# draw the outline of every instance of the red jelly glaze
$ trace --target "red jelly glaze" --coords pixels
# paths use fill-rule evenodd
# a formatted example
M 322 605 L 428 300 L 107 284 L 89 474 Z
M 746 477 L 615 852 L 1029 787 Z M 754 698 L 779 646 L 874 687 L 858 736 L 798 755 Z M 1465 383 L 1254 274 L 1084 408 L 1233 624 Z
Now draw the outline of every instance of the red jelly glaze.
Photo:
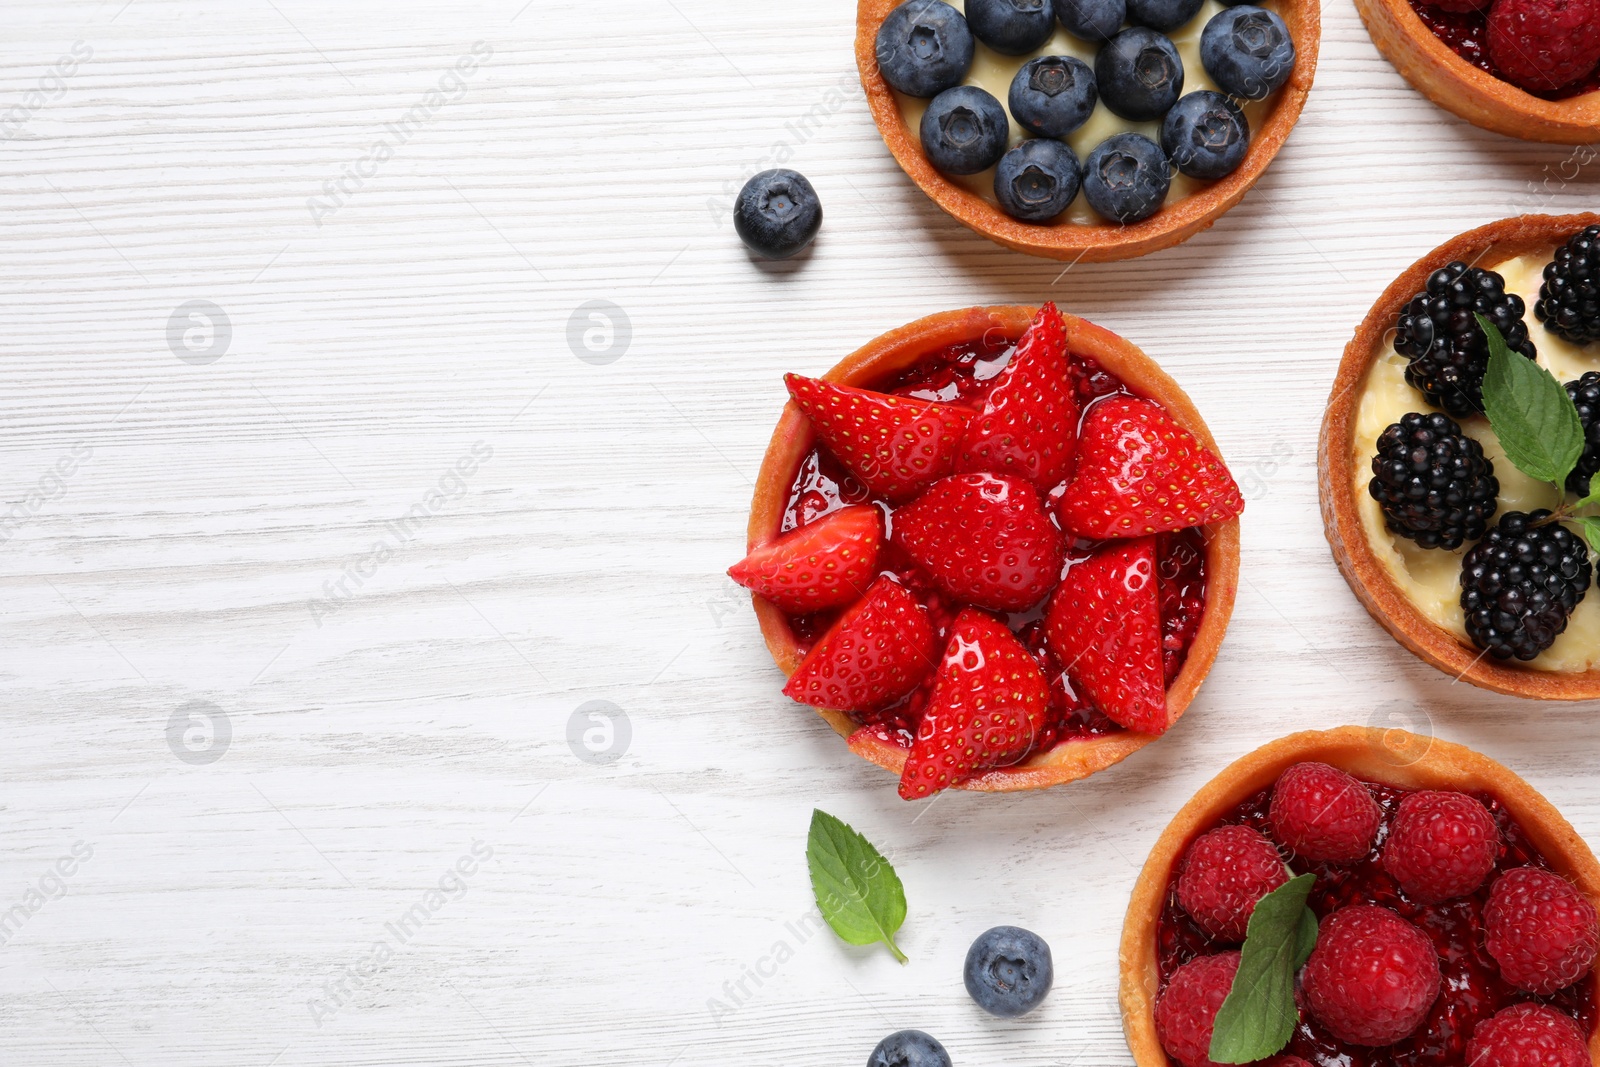
M 1474 66 L 1509 84 L 1490 56 L 1488 50 L 1487 9 L 1463 13 L 1450 12 L 1430 4 L 1411 0 L 1412 6 L 1423 23 L 1456 54 Z M 1568 99 L 1600 89 L 1600 66 L 1588 76 L 1572 84 L 1553 91 L 1523 89 L 1536 97 L 1552 101 Z
M 968 343 L 937 350 L 907 370 L 871 387 L 886 393 L 980 408 L 1014 352 L 1014 343 L 998 333 Z M 1158 537 L 1158 580 L 1161 597 L 1164 669 L 1169 686 L 1181 671 L 1203 616 L 1206 586 L 1204 540 L 1200 530 L 1187 530 Z M 1048 751 L 1060 743 L 1124 732 L 1122 728 L 1076 692 L 1067 673 L 1044 641 L 1042 606 L 1008 617 L 1012 630 L 1039 661 L 1051 688 L 1051 715 L 1029 753 Z M 805 456 L 792 487 L 781 526 L 785 533 L 848 505 L 872 502 L 883 509 L 891 530 L 893 509 L 884 501 L 873 501 L 870 492 L 820 443 Z M 880 567 L 910 589 L 926 607 L 941 641 L 962 606 L 944 599 L 924 570 L 891 542 L 885 542 Z M 918 690 L 888 709 L 856 717 L 882 739 L 909 748 L 933 684 L 930 676 Z M 1072 356 L 1070 370 L 1084 413 L 1098 399 L 1130 392 L 1118 378 L 1087 358 Z M 838 610 L 788 620 L 803 652 L 809 649 L 838 616 Z M 1069 550 L 1067 568 L 1089 557 L 1098 543 L 1078 541 Z M 1066 482 L 1047 493 L 1050 506 L 1065 492 Z
M 1594 1031 L 1597 1016 L 1593 982 L 1587 979 L 1550 997 L 1533 997 L 1506 984 L 1484 946 L 1482 911 L 1495 878 L 1504 870 L 1520 866 L 1549 866 L 1502 804 L 1491 795 L 1478 794 L 1500 827 L 1502 848 L 1495 868 L 1477 894 L 1436 905 L 1420 905 L 1407 899 L 1381 865 L 1380 852 L 1399 801 L 1411 791 L 1367 782 L 1384 815 L 1372 853 L 1356 864 L 1312 864 L 1290 857 L 1294 871 L 1318 876 L 1309 903 L 1320 919 L 1346 904 L 1371 903 L 1391 908 L 1426 932 L 1437 945 L 1443 979 L 1441 995 L 1418 1033 L 1400 1043 L 1377 1049 L 1348 1045 L 1331 1036 L 1305 1013 L 1286 1051 L 1320 1067 L 1457 1067 L 1465 1062 L 1465 1048 L 1477 1024 L 1510 1004 L 1531 1001 L 1547 1004 L 1575 1018 L 1586 1034 Z M 1158 929 L 1158 964 L 1163 987 L 1174 971 L 1188 960 L 1232 948 L 1213 943 L 1177 905 L 1175 870 Z M 1241 804 L 1217 825 L 1244 824 L 1271 836 L 1269 788 Z

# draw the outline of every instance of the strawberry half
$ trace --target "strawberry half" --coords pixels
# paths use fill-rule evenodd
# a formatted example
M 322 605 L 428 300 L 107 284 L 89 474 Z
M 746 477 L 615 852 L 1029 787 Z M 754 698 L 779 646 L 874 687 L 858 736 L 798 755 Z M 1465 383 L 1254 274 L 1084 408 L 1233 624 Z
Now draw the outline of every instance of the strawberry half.
M 911 499 L 934 481 L 953 472 L 962 438 L 975 413 L 968 409 L 930 401 L 888 395 L 790 374 L 784 378 L 791 396 L 811 422 L 821 440 L 873 493 L 897 504 Z
M 815 707 L 839 711 L 866 711 L 886 707 L 910 693 L 934 669 L 935 635 L 924 609 L 909 592 L 889 577 L 879 577 L 860 602 L 848 609 L 807 654 L 783 690 L 792 699 Z
M 1014 764 L 1027 754 L 1044 726 L 1049 704 L 1048 686 L 1036 660 L 1001 621 L 984 612 L 968 608 L 958 615 L 898 787 L 901 798 L 912 800 L 927 797 L 985 770 Z
M 955 475 L 937 482 L 919 499 L 894 513 L 892 540 L 929 572 L 942 592 L 971 605 L 999 611 L 1021 611 L 1036 605 L 1059 580 L 1064 559 L 1064 539 L 1047 514 L 1038 492 L 1024 479 L 984 473 Z
M 1074 453 L 1080 409 L 1069 373 L 1065 324 L 1054 303 L 1046 303 L 1018 344 L 1004 372 L 990 392 L 983 412 L 969 425 L 956 466 L 959 472 L 983 471 L 1025 478 L 1046 492 L 1067 478 Z
M 854 505 L 829 514 L 752 551 L 745 559 L 728 569 L 729 577 L 790 614 L 802 615 L 848 604 L 860 598 L 875 576 L 883 538 L 882 513 L 873 505 Z
M 1118 395 L 1094 405 L 1085 421 L 1078 449 L 1077 472 L 1060 503 L 1058 514 L 1064 531 L 1086 539 L 1130 538 L 1230 520 L 1242 513 L 1245 504 L 1238 487 L 1222 461 L 1155 403 L 1141 399 Z
M 1155 538 L 1142 538 L 1106 546 L 1088 560 L 1071 567 L 1051 602 L 1046 617 L 1046 637 L 1052 652 L 1081 689 L 1108 717 L 1131 731 L 1159 735 L 1168 729 Z

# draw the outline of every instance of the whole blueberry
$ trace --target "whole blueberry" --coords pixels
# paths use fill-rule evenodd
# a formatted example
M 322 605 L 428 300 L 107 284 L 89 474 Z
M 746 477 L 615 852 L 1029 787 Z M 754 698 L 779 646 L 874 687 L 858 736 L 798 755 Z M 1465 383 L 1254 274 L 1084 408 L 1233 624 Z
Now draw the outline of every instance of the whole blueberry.
M 1161 146 L 1180 173 L 1197 179 L 1212 180 L 1223 178 L 1237 169 L 1247 154 L 1251 136 L 1247 119 L 1240 107 L 1224 94 L 1204 89 L 1185 95 L 1166 116 L 1161 131 Z
M 1040 56 L 1024 64 L 1011 83 L 1008 100 L 1011 114 L 1024 129 L 1045 137 L 1064 137 L 1082 126 L 1093 113 L 1098 96 L 1093 70 L 1083 61 L 1071 56 Z
M 931 101 L 921 121 L 920 134 L 925 154 L 934 166 L 945 173 L 963 175 L 978 173 L 994 165 L 1005 152 L 1009 131 L 1009 122 L 1004 108 L 991 94 L 977 87 L 963 85 L 946 90 Z
M 1045 222 L 1057 216 L 1071 204 L 1081 188 L 1081 170 L 1075 153 L 1063 142 L 1050 138 L 1028 139 L 1008 152 L 998 164 L 995 179 L 995 193 L 1002 209 L 1013 217 L 1025 222 Z
M 745 184 L 736 201 L 733 215 L 736 233 L 751 250 L 764 257 L 779 259 L 791 257 L 809 245 L 815 238 L 822 223 L 822 208 L 815 190 L 807 179 L 793 170 L 775 169 L 758 173 Z
M 974 40 L 966 20 L 958 10 L 941 0 L 909 0 L 889 13 L 876 38 L 876 58 L 884 78 L 894 88 L 913 97 L 929 98 L 962 82 L 970 69 L 974 53 Z
M 950 1057 L 940 1042 L 924 1032 L 913 1030 L 904 1030 L 892 1034 L 880 1041 L 869 1058 L 867 1067 L 951 1067 Z
M 1054 31 L 1055 22 L 1050 0 L 966 0 L 966 16 L 973 34 L 981 41 L 996 51 L 1008 55 L 1024 55 L 1041 47 Z
M 1220 12 L 1209 21 L 1201 35 L 1200 53 L 1203 66 L 1220 88 L 1231 95 L 1252 100 L 1262 99 L 1284 84 L 1293 72 L 1296 60 L 1296 50 L 1286 24 L 1276 13 L 1254 6 L 1242 5 Z
M 1127 0 L 1130 20 L 1165 33 L 1175 30 L 1189 22 L 1203 6 L 1204 0 Z
M 1114 114 L 1131 121 L 1148 121 L 1160 119 L 1176 102 L 1181 95 L 1185 77 L 1182 59 L 1172 41 L 1148 27 L 1130 27 L 1117 35 L 1099 50 L 1094 65 L 1100 97 Z
M 1091 207 L 1103 218 L 1109 221 L 1129 224 L 1144 220 L 1157 212 L 1164 202 L 1171 184 L 1171 164 L 1159 146 L 1144 136 L 1133 133 L 1123 133 L 1107 138 L 1091 152 L 1084 166 L 1083 191 Z
M 1099 43 L 1107 42 L 1119 32 L 1127 16 L 1126 0 L 1054 0 L 1054 11 L 1057 18 L 1070 34 L 1084 40 Z
M 986 931 L 972 945 L 966 957 L 964 979 L 968 992 L 981 1008 L 994 1015 L 1006 1017 L 1020 1016 L 1035 1008 L 1049 992 L 1053 979 L 1053 966 L 1049 946 L 1034 933 L 1017 927 L 999 926 Z

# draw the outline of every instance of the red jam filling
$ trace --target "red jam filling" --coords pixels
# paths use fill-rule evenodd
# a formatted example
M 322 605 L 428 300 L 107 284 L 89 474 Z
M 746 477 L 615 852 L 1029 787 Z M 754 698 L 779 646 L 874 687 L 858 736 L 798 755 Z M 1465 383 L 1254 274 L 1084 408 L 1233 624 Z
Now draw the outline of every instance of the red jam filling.
M 1487 10 L 1458 13 L 1444 10 L 1431 4 L 1411 0 L 1412 6 L 1421 20 L 1439 39 L 1464 60 L 1502 81 L 1507 81 L 1488 53 Z M 1585 78 L 1556 90 L 1524 90 L 1534 96 L 1545 100 L 1564 100 L 1600 89 L 1600 66 Z
M 906 371 L 867 387 L 891 394 L 980 408 L 1014 352 L 1015 342 L 993 335 L 933 352 Z M 1181 671 L 1203 616 L 1206 587 L 1204 537 L 1199 529 L 1158 536 L 1158 578 L 1161 601 L 1164 665 L 1169 686 Z M 1008 615 L 1008 624 L 1039 661 L 1051 686 L 1051 716 L 1031 752 L 1048 751 L 1060 743 L 1123 732 L 1122 728 L 1075 691 L 1066 672 L 1044 641 L 1043 604 L 1030 611 Z M 884 511 L 892 526 L 892 506 L 876 498 L 820 442 L 804 457 L 789 495 L 781 530 L 786 533 L 846 506 L 871 502 Z M 962 606 L 941 596 L 926 572 L 891 541 L 885 541 L 879 570 L 893 575 L 925 605 L 941 643 Z M 909 749 L 933 685 L 931 675 L 918 689 L 891 708 L 855 717 L 882 739 Z M 1120 379 L 1085 357 L 1071 356 L 1071 373 L 1085 415 L 1093 403 L 1108 396 L 1131 393 Z M 788 619 L 803 653 L 823 635 L 839 614 L 838 610 Z M 1101 542 L 1079 540 L 1072 543 L 1064 571 L 1090 557 Z M 1066 489 L 1065 481 L 1046 495 L 1050 510 Z
M 1505 983 L 1485 948 L 1482 914 L 1492 884 L 1501 872 L 1519 866 L 1549 867 L 1546 861 L 1502 804 L 1490 794 L 1475 794 L 1489 810 L 1500 828 L 1502 847 L 1496 867 L 1476 894 L 1435 905 L 1420 905 L 1407 899 L 1381 865 L 1380 852 L 1399 801 L 1411 791 L 1368 782 L 1384 816 L 1372 853 L 1356 864 L 1292 864 L 1296 872 L 1317 875 L 1309 904 L 1320 919 L 1346 905 L 1368 903 L 1389 907 L 1430 935 L 1438 949 L 1443 980 L 1441 993 L 1424 1025 L 1406 1041 L 1378 1049 L 1339 1042 L 1305 1012 L 1287 1051 L 1319 1067 L 1457 1067 L 1465 1062 L 1465 1048 L 1476 1025 L 1509 1004 L 1531 1001 L 1545 1003 L 1575 1018 L 1586 1033 L 1594 1033 L 1597 1015 L 1593 981 L 1584 980 L 1550 997 L 1534 997 Z M 1175 869 L 1158 929 L 1158 966 L 1163 989 L 1176 969 L 1191 959 L 1236 947 L 1213 943 L 1177 905 Z M 1270 788 L 1239 805 L 1216 825 L 1243 824 L 1270 835 Z

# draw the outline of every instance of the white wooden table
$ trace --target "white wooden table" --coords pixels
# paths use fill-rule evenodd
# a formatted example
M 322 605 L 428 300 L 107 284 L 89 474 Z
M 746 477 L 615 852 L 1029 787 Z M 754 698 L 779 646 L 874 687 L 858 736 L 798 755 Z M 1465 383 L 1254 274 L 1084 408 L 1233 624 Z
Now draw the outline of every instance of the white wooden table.
M 359 0 L 10 0 L 0 73 L 2 488 L 0 877 L 0 1064 L 23 1066 L 858 1064 L 889 1030 L 915 1025 L 940 1035 L 960 1065 L 1127 1064 L 1114 1002 L 1116 935 L 1137 865 L 1175 807 L 1226 761 L 1292 728 L 1387 720 L 1485 748 L 1544 787 L 1583 831 L 1600 835 L 1594 707 L 1537 707 L 1450 684 L 1371 625 L 1333 568 L 1315 506 L 1315 434 L 1338 353 L 1370 302 L 1403 265 L 1460 229 L 1530 208 L 1594 205 L 1593 153 L 1515 143 L 1470 128 L 1414 94 L 1375 51 L 1347 0 L 1330 0 L 1318 86 L 1289 145 L 1256 191 L 1208 234 L 1144 261 L 1070 269 L 1006 252 L 945 219 L 891 163 L 855 87 L 849 0 L 797 4 Z M 1232 631 L 1201 698 L 1169 738 L 1095 780 L 1046 794 L 902 804 L 884 773 L 853 758 L 815 716 L 785 700 L 748 608 L 720 572 L 741 554 L 746 504 L 788 370 L 816 373 L 881 330 L 948 306 L 1047 299 L 1123 333 L 1165 364 L 1197 400 L 1249 493 L 1243 583 Z M 902 940 L 910 965 L 801 930 L 810 910 L 803 835 L 813 805 L 852 821 L 893 856 L 912 903 Z M 823 238 L 801 263 L 760 267 L 738 246 L 725 210 L 741 178 L 782 153 L 813 179 L 827 206 Z M 959 965 L 971 937 L 998 921 L 1030 926 L 1053 944 L 1059 985 L 1043 1009 L 1018 1023 L 985 1018 L 963 993 Z M 568 742 L 577 714 L 597 700 L 627 714 L 609 763 Z M 620 306 L 629 331 L 574 348 L 568 322 L 590 300 Z

